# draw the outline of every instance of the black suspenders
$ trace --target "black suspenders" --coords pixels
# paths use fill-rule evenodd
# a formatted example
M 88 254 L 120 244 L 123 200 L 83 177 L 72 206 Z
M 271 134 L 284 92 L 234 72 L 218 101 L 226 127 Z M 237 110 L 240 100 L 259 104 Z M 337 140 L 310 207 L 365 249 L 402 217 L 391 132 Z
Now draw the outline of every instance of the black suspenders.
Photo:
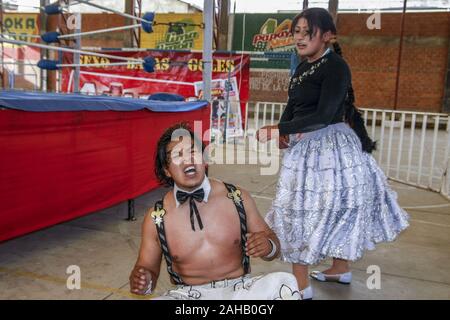
M 168 247 L 165 230 L 163 217 L 165 213 L 162 200 L 155 202 L 154 210 L 151 215 L 157 229 L 163 255 L 167 265 L 167 271 L 177 285 L 184 285 L 184 283 L 180 276 L 173 270 L 172 265 L 173 261 Z M 250 272 L 250 260 L 245 251 L 245 244 L 247 239 L 246 235 L 247 231 L 246 214 L 241 195 L 241 191 L 231 184 L 224 183 L 228 191 L 227 197 L 233 200 L 239 216 L 241 233 L 241 245 L 243 254 L 242 263 L 245 275 Z
M 241 194 L 241 191 L 231 184 L 224 183 L 228 191 L 227 197 L 233 200 L 239 216 L 241 233 L 241 245 L 243 254 L 242 261 L 243 268 L 245 274 L 249 273 L 250 269 L 250 261 L 249 256 L 246 255 L 245 245 L 247 240 L 247 227 L 246 214 Z
M 166 238 L 163 216 L 165 214 L 165 210 L 163 208 L 163 201 L 161 200 L 156 202 L 154 208 L 156 209 L 152 213 L 152 217 L 155 223 L 157 230 L 163 255 L 166 261 L 167 266 L 167 270 L 170 276 L 171 276 L 175 283 L 180 285 L 184 284 L 181 278 L 172 268 L 172 260 Z M 154 218 L 154 215 L 161 218 L 159 221 Z

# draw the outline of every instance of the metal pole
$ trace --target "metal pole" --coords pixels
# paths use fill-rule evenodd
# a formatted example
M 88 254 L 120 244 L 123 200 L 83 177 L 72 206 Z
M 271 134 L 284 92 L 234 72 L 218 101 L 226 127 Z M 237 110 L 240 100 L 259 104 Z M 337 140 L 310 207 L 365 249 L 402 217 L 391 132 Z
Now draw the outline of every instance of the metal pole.
M 5 73 L 4 54 L 4 45 L 5 44 L 1 43 L 1 58 L 0 56 L 1 62 L 1 70 L 0 74 L 1 80 L 1 85 L 2 89 L 5 89 L 6 87 Z M 4 17 L 3 12 L 3 2 L 4 1 L 0 0 L 0 30 L 2 34 L 4 33 L 4 29 L 3 26 L 4 22 L 3 21 Z
M 227 49 L 228 35 L 228 31 L 230 11 L 230 5 L 229 0 L 220 0 L 219 3 L 219 14 L 218 37 L 218 44 L 217 49 L 220 50 L 225 50 Z
M 398 105 L 398 99 L 399 81 L 401 66 L 401 60 L 403 45 L 404 30 L 405 16 L 407 4 L 407 0 L 404 0 L 403 10 L 401 20 L 401 31 L 400 38 L 399 51 L 397 63 L 396 83 L 395 90 L 394 106 L 393 109 L 396 110 Z
M 213 24 L 214 13 L 213 8 L 213 1 L 209 0 L 204 0 L 203 22 L 205 26 L 204 32 L 203 43 L 203 95 L 204 99 L 211 103 L 211 91 L 212 69 L 212 58 Z
M 328 10 L 331 15 L 332 15 L 334 24 L 336 25 L 337 23 L 338 4 L 339 0 L 329 0 L 328 6 Z
M 224 89 L 226 89 L 226 97 L 225 102 L 226 110 L 225 117 L 224 130 L 223 139 L 223 143 L 226 143 L 227 141 L 228 118 L 228 116 L 230 111 L 229 104 L 229 95 L 231 83 L 231 68 L 229 68 L 228 71 L 228 78 L 227 76 L 228 86 Z M 233 16 L 234 18 L 236 13 L 236 11 L 235 13 L 236 7 L 236 3 L 234 3 Z M 231 50 L 230 52 L 229 58 L 231 61 L 232 55 Z M 220 117 L 218 123 L 220 130 Z M 228 16 L 229 12 L 227 12 Z
M 76 36 L 75 43 L 75 49 L 80 51 L 81 47 L 81 35 L 78 34 L 81 33 L 81 21 L 82 17 L 80 12 L 76 12 L 78 13 L 75 13 L 76 21 L 76 26 L 75 33 L 79 35 Z M 78 66 L 75 66 L 74 79 L 74 88 L 73 92 L 75 93 L 79 93 L 80 91 L 79 84 L 80 86 L 79 80 L 80 82 L 80 65 L 76 65 Z M 73 59 L 74 59 L 74 63 L 79 64 L 80 62 L 80 52 L 74 52 Z
M 128 216 L 126 220 L 129 221 L 136 221 L 135 212 L 135 210 L 134 199 L 129 199 L 128 202 Z
M 46 70 L 41 69 L 39 72 L 40 80 L 40 90 L 44 92 L 47 92 L 48 86 L 48 80 L 49 72 Z M 47 31 L 48 23 L 48 18 L 46 14 L 41 13 L 39 16 L 40 16 L 40 33 L 43 33 Z M 47 59 L 49 55 L 49 53 L 47 49 L 43 48 L 41 48 L 40 53 L 40 59 Z M 41 0 L 40 3 L 41 8 L 49 4 L 49 0 Z
M 308 7 L 308 0 L 303 0 L 303 10 L 307 9 Z
M 141 45 L 141 37 L 142 31 L 140 27 L 137 31 L 136 47 L 139 48 Z M 136 2 L 138 6 L 138 10 L 137 14 L 140 18 L 142 14 L 142 0 L 137 0 Z M 136 15 L 136 6 L 134 9 L 133 15 Z M 133 31 L 136 36 L 136 30 L 133 30 Z
M 56 71 L 56 74 L 57 80 L 56 87 L 57 87 L 55 91 L 58 93 L 62 91 L 62 73 L 61 69 L 60 69 Z M 63 31 L 62 21 L 65 20 L 64 13 L 58 15 L 57 22 L 57 27 L 56 31 L 61 32 Z M 60 63 L 63 63 L 65 59 L 64 60 L 64 55 L 60 52 L 55 52 L 57 53 L 53 55 L 53 57 L 57 56 L 57 58 Z M 66 20 L 65 22 L 64 29 L 68 28 Z
M 134 16 L 133 11 L 134 13 L 134 4 L 135 0 L 125 0 L 124 3 L 124 9 L 126 14 L 132 15 Z M 131 47 L 135 47 L 135 42 L 136 42 L 134 38 L 135 37 L 134 30 L 129 30 L 131 31 L 127 33 L 127 46 Z M 127 19 L 127 22 L 125 22 L 126 24 L 129 20 L 132 23 L 133 20 Z
M 444 93 L 443 98 L 442 109 L 441 111 L 446 113 L 450 113 L 450 40 L 448 43 L 448 50 L 447 63 L 446 74 L 444 84 Z

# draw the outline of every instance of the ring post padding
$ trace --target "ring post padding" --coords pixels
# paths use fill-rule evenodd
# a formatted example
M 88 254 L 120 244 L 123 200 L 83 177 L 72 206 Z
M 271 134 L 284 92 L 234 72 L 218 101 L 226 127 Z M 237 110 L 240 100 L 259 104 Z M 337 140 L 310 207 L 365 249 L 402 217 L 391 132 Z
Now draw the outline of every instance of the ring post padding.
M 142 16 L 143 21 L 141 21 L 141 25 L 144 32 L 148 33 L 152 33 L 153 31 L 154 16 L 155 16 L 154 12 L 147 12 Z
M 62 11 L 62 7 L 57 3 L 53 3 L 53 4 L 46 5 L 44 8 L 44 12 L 48 15 L 55 15 L 60 14 L 64 11 Z
M 155 60 L 152 56 L 148 56 L 144 58 L 143 67 L 146 72 L 153 73 L 154 71 L 155 64 Z
M 54 60 L 45 59 L 41 59 L 37 64 L 38 67 L 42 69 L 49 70 L 57 70 L 59 69 L 58 65 L 58 61 Z
M 59 41 L 59 38 L 57 38 L 61 35 L 59 32 L 53 31 L 55 32 L 47 32 L 41 35 L 41 38 L 44 42 L 49 43 L 54 43 Z

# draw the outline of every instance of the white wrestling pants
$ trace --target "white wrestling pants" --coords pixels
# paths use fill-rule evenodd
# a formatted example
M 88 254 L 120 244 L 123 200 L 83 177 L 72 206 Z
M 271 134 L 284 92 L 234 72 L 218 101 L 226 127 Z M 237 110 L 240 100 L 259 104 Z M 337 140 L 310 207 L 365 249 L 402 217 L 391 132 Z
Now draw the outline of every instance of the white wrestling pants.
M 191 285 L 179 285 L 174 289 L 168 291 L 161 296 L 155 298 L 152 300 L 298 300 L 301 298 L 296 279 L 293 274 L 285 272 L 276 272 L 253 277 L 249 275 L 242 276 L 238 278 L 215 281 L 207 284 L 190 286 Z

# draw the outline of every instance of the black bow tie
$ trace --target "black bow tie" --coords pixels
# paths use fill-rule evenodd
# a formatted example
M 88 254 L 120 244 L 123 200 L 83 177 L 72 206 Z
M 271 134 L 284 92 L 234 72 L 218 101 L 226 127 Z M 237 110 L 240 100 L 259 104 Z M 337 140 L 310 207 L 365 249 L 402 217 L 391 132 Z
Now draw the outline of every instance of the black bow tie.
M 176 197 L 179 203 L 182 204 L 188 199 L 189 199 L 190 209 L 190 218 L 192 230 L 195 231 L 194 218 L 194 212 L 200 229 L 201 230 L 203 229 L 203 225 L 200 217 L 199 212 L 194 200 L 198 201 L 199 202 L 203 201 L 205 193 L 204 192 L 203 188 L 197 190 L 192 193 L 188 193 L 183 191 L 178 190 L 176 193 Z

